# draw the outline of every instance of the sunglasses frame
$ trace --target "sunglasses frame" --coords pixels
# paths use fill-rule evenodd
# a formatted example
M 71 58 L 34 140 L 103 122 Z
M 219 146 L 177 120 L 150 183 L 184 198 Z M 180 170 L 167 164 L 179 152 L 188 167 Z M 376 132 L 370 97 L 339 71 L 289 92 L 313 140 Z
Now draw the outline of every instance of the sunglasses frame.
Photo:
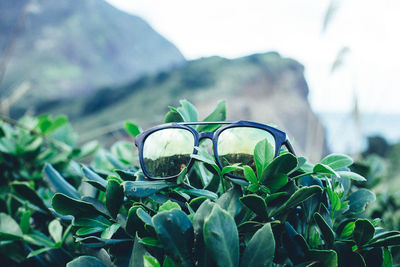
M 248 121 L 239 120 L 241 121 L 214 121 L 192 122 L 182 122 L 162 124 L 151 128 L 139 134 L 135 139 L 135 145 L 137 146 L 139 153 L 139 159 L 142 170 L 145 176 L 151 180 L 168 180 L 177 178 L 178 175 L 163 177 L 152 177 L 146 170 L 143 157 L 143 149 L 146 138 L 153 133 L 160 130 L 176 128 L 179 129 L 184 129 L 189 131 L 194 135 L 194 148 L 192 154 L 197 154 L 197 150 L 195 147 L 198 147 L 201 140 L 204 139 L 208 139 L 212 140 L 214 157 L 218 166 L 222 169 L 222 165 L 217 152 L 218 147 L 217 146 L 219 136 L 225 129 L 240 127 L 248 127 L 261 129 L 270 133 L 275 139 L 275 157 L 277 157 L 282 146 L 285 146 L 289 152 L 295 155 L 295 151 L 288 138 L 286 133 L 273 127 L 264 124 Z M 222 125 L 214 132 L 198 132 L 190 125 Z M 190 158 L 187 168 L 189 171 L 196 159 Z M 245 178 L 232 175 L 233 174 L 225 174 L 228 176 L 233 178 L 245 180 Z

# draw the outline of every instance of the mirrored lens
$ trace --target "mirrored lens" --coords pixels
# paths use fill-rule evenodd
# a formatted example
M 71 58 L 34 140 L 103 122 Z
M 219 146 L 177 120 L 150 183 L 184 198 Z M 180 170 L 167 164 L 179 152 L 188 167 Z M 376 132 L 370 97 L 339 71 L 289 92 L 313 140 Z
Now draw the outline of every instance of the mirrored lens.
M 242 165 L 247 165 L 251 167 L 255 170 L 255 166 L 253 154 L 254 153 L 254 149 L 257 143 L 265 139 L 272 145 L 274 153 L 275 151 L 275 140 L 272 134 L 265 130 L 249 127 L 232 127 L 234 128 L 229 128 L 221 132 L 218 138 L 217 147 L 218 156 L 221 163 L 223 167 L 229 165 L 240 163 Z M 243 176 L 242 172 L 235 172 L 234 175 L 239 176 Z
M 178 175 L 188 164 L 190 160 L 190 156 L 193 152 L 195 140 L 193 135 L 189 130 L 176 128 L 170 128 L 157 131 L 149 135 L 145 140 L 143 150 L 143 155 L 144 167 L 150 176 L 154 178 L 158 177 L 163 178 Z

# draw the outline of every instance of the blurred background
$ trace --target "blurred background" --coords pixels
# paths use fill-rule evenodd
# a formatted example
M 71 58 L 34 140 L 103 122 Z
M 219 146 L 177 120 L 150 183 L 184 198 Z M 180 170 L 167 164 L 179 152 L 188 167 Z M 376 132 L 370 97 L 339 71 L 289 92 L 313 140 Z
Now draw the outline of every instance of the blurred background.
M 226 100 L 228 109 L 227 119 L 242 119 L 270 123 L 288 132 L 298 152 L 315 162 L 329 152 L 348 153 L 361 159 L 372 153 L 388 159 L 399 151 L 400 131 L 400 81 L 397 74 L 400 69 L 400 39 L 398 34 L 400 2 L 393 0 L 376 1 L 340 0 L 271 1 L 259 0 L 244 1 L 118 0 L 0 0 L 0 112 L 3 117 L 17 119 L 25 115 L 54 114 L 66 114 L 79 134 L 80 142 L 97 139 L 109 144 L 123 137 L 123 121 L 129 119 L 144 128 L 161 123 L 169 105 L 177 106 L 180 99 L 186 98 L 198 107 L 201 117 L 209 113 L 221 98 Z

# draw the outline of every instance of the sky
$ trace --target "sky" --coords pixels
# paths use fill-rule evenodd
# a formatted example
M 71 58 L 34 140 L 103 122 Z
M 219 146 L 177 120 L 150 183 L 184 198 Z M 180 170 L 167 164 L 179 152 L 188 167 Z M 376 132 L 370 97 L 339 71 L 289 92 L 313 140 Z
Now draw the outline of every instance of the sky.
M 200 1 L 186 0 L 107 0 L 108 2 L 125 11 L 139 16 L 145 20 L 157 31 L 176 45 L 188 60 L 216 55 L 229 58 L 234 58 L 260 52 L 277 51 L 283 56 L 294 58 L 305 66 L 305 75 L 310 88 L 309 99 L 314 110 L 318 112 L 347 112 L 352 111 L 356 97 L 361 112 L 370 113 L 400 113 L 400 36 L 399 32 L 400 20 L 400 0 L 338 0 L 334 1 L 336 8 L 326 30 L 322 31 L 324 18 L 331 0 L 309 0 L 295 1 L 249 0 L 245 1 L 231 0 L 204 0 Z M 345 47 L 348 52 L 344 54 L 342 63 L 333 73 L 331 70 L 338 54 Z

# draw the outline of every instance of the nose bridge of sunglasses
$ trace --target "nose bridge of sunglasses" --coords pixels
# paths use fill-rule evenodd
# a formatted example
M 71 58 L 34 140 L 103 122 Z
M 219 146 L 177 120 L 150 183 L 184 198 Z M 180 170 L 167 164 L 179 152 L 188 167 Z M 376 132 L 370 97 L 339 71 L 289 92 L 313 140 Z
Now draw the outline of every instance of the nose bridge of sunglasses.
M 205 150 L 211 155 L 213 155 L 213 143 L 212 139 L 213 137 L 213 133 L 211 132 L 201 132 L 203 133 L 199 133 L 199 147 Z

